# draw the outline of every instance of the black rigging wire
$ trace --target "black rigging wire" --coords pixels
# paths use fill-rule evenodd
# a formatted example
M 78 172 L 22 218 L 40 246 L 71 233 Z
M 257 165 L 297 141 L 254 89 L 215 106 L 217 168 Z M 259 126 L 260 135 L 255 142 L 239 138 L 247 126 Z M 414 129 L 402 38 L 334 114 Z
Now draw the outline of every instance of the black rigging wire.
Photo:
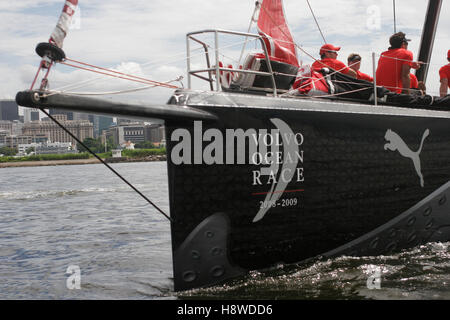
M 108 168 L 122 180 L 136 192 L 143 198 L 158 211 L 171 222 L 174 220 L 170 217 L 164 212 L 141 192 L 129 182 L 121 175 L 109 165 L 102 159 L 98 156 L 88 147 L 58 121 L 53 117 L 43 108 L 38 108 L 45 114 L 61 128 L 66 132 L 82 146 L 90 153 Z
M 309 0 L 306 0 L 312 14 L 319 31 L 322 37 L 325 44 L 327 43 L 327 42 L 324 36 L 317 20 L 311 6 L 309 2 Z

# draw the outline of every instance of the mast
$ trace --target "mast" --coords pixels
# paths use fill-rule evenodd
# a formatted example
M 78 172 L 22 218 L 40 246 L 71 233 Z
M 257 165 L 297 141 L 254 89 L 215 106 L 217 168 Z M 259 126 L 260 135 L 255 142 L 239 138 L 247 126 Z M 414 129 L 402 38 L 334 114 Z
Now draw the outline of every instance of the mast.
M 424 26 L 421 39 L 418 60 L 425 63 L 420 69 L 416 70 L 416 74 L 418 81 L 426 82 L 427 75 L 431 58 L 432 51 L 441 8 L 442 4 L 442 0 L 429 0 L 428 5 Z

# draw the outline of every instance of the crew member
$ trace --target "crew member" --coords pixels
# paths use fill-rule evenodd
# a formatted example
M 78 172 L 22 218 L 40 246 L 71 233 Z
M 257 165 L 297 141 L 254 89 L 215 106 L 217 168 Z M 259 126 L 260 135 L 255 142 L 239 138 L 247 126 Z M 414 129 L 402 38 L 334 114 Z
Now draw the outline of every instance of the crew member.
M 356 78 L 357 74 L 354 70 L 349 68 L 341 61 L 337 60 L 338 52 L 341 48 L 336 47 L 331 44 L 326 44 L 321 47 L 320 52 L 321 60 L 316 60 L 312 65 L 312 69 L 317 72 L 323 68 L 330 68 L 334 70 L 350 76 Z
M 357 79 L 365 80 L 368 81 L 373 82 L 373 77 L 360 71 L 361 61 L 361 57 L 358 53 L 353 53 L 349 55 L 347 60 L 349 68 L 354 70 L 355 71 L 357 75 Z
M 407 50 L 410 39 L 407 39 L 405 34 L 403 32 L 399 32 L 392 35 L 389 40 L 391 47 L 386 51 L 382 53 L 378 63 L 377 71 L 376 72 L 377 84 L 385 87 L 391 91 L 398 93 L 410 94 L 410 85 L 411 87 L 410 73 L 411 67 L 415 69 L 420 68 L 420 62 L 413 62 L 413 54 L 411 51 Z
M 417 93 L 423 96 L 424 95 L 426 94 L 426 87 L 423 81 L 418 81 L 417 76 L 412 73 L 410 73 L 410 83 L 411 93 Z
M 449 87 L 450 89 L 450 63 L 446 65 L 440 68 L 439 72 L 441 85 L 440 86 L 440 96 L 443 97 L 447 95 L 448 89 Z M 448 50 L 447 56 L 447 60 L 450 62 L 450 50 Z
M 413 89 L 418 89 L 419 85 L 419 83 L 417 77 L 412 73 L 410 73 L 410 88 Z

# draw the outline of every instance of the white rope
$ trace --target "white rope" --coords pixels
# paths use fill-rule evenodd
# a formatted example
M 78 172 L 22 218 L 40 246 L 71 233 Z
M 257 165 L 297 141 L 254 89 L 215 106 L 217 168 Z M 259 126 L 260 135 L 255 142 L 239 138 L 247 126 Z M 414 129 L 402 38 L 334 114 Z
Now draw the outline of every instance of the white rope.
M 256 20 L 255 16 L 257 12 L 260 8 L 260 2 L 258 1 L 256 1 L 254 11 L 250 20 L 249 26 L 247 32 L 248 33 L 250 33 L 253 22 L 256 22 Z M 238 65 L 240 65 L 242 60 L 243 56 L 248 40 L 248 36 L 246 36 L 245 39 L 238 62 Z
M 78 89 L 86 86 L 92 83 L 99 83 L 115 79 L 110 79 L 106 74 L 101 76 L 95 77 L 91 79 L 86 80 L 73 84 L 71 84 L 56 88 L 54 91 L 59 91 L 62 93 L 68 90 Z M 243 44 L 246 41 L 241 41 L 226 46 L 220 47 L 219 50 L 225 49 Z M 166 61 L 166 65 L 173 64 L 179 62 L 183 62 L 187 60 L 187 57 L 167 62 Z M 154 59 L 152 62 L 145 63 L 139 66 L 143 67 L 147 67 L 150 65 L 157 64 Z M 200 52 L 190 56 L 191 58 L 204 55 L 204 52 Z M 238 61 L 223 54 L 219 54 L 222 56 L 235 62 Z M 203 46 L 193 49 L 193 51 L 200 50 L 204 50 Z M 184 55 L 184 53 L 180 53 L 172 56 L 173 57 Z M 157 61 L 164 61 L 168 59 L 160 58 L 162 59 L 156 60 Z M 207 47 L 210 49 L 213 49 L 208 45 Z
M 74 92 L 58 91 L 54 90 L 48 91 L 51 93 L 49 94 L 44 94 L 44 97 L 48 97 L 57 94 L 79 95 L 82 96 L 93 96 L 108 95 L 112 95 L 128 93 L 140 91 L 152 88 L 158 87 L 161 85 L 147 85 L 149 86 L 145 86 L 137 88 L 124 90 L 117 91 L 103 92 Z M 181 76 L 176 79 L 170 81 L 164 82 L 164 84 L 168 84 L 176 81 L 180 81 L 184 78 Z
M 309 2 L 309 0 L 306 0 L 312 14 L 319 31 L 325 44 L 327 43 L 327 42 L 323 34 L 319 24 L 316 18 L 312 8 Z
M 59 91 L 64 91 L 76 89 L 84 87 L 92 83 L 99 83 L 115 79 L 108 78 L 108 75 L 102 75 L 75 83 L 59 87 L 54 90 Z M 145 63 L 139 66 L 145 68 L 151 65 L 156 64 L 160 63 L 157 61 L 167 61 L 167 58 L 160 58 L 160 59 Z M 167 65 L 182 61 L 186 61 L 187 57 L 182 59 L 179 59 L 167 62 Z M 186 53 L 179 53 L 168 58 L 177 57 Z M 202 51 L 192 56 L 199 56 L 204 54 Z M 200 47 L 192 49 L 194 51 L 203 49 L 203 47 Z M 118 71 L 113 69 L 111 70 Z

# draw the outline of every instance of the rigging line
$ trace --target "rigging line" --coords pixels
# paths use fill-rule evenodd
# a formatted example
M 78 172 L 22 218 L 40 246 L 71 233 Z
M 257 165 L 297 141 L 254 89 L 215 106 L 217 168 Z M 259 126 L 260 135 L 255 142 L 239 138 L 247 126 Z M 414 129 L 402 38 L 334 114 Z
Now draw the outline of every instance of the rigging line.
M 136 79 L 129 78 L 121 76 L 111 74 L 104 72 L 98 71 L 91 69 L 75 65 L 63 62 L 59 62 L 62 64 L 76 68 L 82 69 L 83 70 L 101 74 L 113 77 L 131 81 L 138 82 L 146 84 L 150 84 L 154 85 L 155 84 L 153 81 L 149 80 L 143 81 Z M 168 88 L 172 88 L 174 89 L 178 88 L 177 86 L 169 85 L 160 85 Z
M 97 81 L 102 82 L 106 80 L 103 76 L 93 78 L 89 79 L 75 83 L 62 86 L 55 89 L 53 90 L 61 90 L 66 89 L 66 90 L 78 88 L 83 87 L 87 85 L 92 82 Z M 139 66 L 147 68 L 149 66 L 158 64 L 160 60 L 161 61 L 166 61 L 164 57 L 160 59 L 145 63 Z M 186 61 L 187 58 L 183 58 L 181 59 L 174 60 L 167 62 L 165 63 L 167 64 L 173 64 L 182 61 Z M 203 51 L 198 53 L 190 56 L 193 57 L 200 56 L 204 55 Z M 241 44 L 244 42 L 240 42 L 238 43 L 223 47 L 221 48 L 226 48 Z M 168 58 L 173 58 L 182 55 L 184 55 L 184 53 L 179 53 L 181 54 L 177 54 L 170 57 Z M 200 50 L 204 48 L 202 47 L 192 49 L 192 51 Z M 237 61 L 234 59 L 230 59 L 235 61 Z M 109 76 L 111 75 L 109 74 L 105 74 Z
M 393 10 L 394 26 L 394 33 L 396 33 L 396 4 L 395 0 L 393 0 Z
M 99 67 L 85 63 L 69 59 L 66 59 L 67 61 L 71 61 L 76 63 L 90 67 L 91 67 L 109 72 L 119 74 L 123 76 L 117 76 L 103 72 L 95 71 L 97 70 L 90 69 L 75 65 L 64 62 L 61 62 L 61 64 L 77 68 L 84 70 L 98 73 L 127 80 L 144 83 L 156 85 L 167 86 L 170 88 L 178 88 L 175 86 L 169 85 L 159 82 L 127 74 L 113 70 L 110 70 L 105 68 Z
M 255 2 L 255 7 L 254 11 L 250 20 L 249 26 L 247 32 L 249 34 L 253 23 L 256 19 L 255 16 L 260 7 L 260 2 L 258 1 Z M 246 36 L 245 39 L 245 41 L 242 48 L 239 60 L 238 61 L 238 65 L 240 65 L 248 40 L 248 36 Z
M 317 20 L 314 13 L 312 8 L 309 2 L 309 0 L 306 0 L 312 14 L 319 31 L 325 44 L 327 43 Z
M 157 85 L 160 84 L 165 84 L 157 81 L 151 80 L 136 76 L 128 74 L 123 73 L 112 69 L 108 69 L 106 68 L 100 67 L 90 64 L 67 58 L 66 60 L 69 61 L 83 65 L 110 72 L 122 75 L 129 77 L 134 78 L 145 81 L 152 82 Z
M 87 96 L 104 95 L 112 95 L 128 93 L 140 91 L 152 88 L 158 87 L 160 85 L 148 85 L 142 87 L 123 90 L 118 91 L 104 92 L 69 92 L 65 91 L 51 90 L 49 94 L 44 94 L 44 97 L 48 97 L 57 94 L 79 95 L 81 96 L 83 95 Z M 175 81 L 181 81 L 183 77 L 181 76 L 176 79 L 172 80 L 166 82 L 167 84 Z
M 102 82 L 106 80 L 104 76 L 100 76 L 93 78 L 78 82 L 79 83 L 74 83 L 62 86 L 55 89 L 55 90 L 72 89 L 83 87 L 94 81 Z M 154 61 L 145 63 L 140 66 L 143 67 L 147 67 L 154 64 L 154 65 L 159 64 L 159 61 L 163 61 L 162 57 L 161 59 Z M 165 64 L 173 64 L 181 61 L 185 61 L 187 59 L 185 58 L 181 59 L 179 59 L 170 61 Z M 172 57 L 176 57 L 184 54 L 185 53 L 181 53 L 176 55 L 170 56 Z M 200 47 L 196 49 L 193 49 L 193 51 L 198 50 L 203 48 L 201 47 Z M 195 56 L 205 54 L 203 53 L 198 53 L 200 54 L 193 55 L 191 56 Z
M 53 121 L 62 129 L 66 132 L 81 145 L 98 160 L 113 172 L 117 176 L 129 186 L 143 198 L 151 205 L 171 222 L 174 220 L 170 217 L 149 199 L 141 192 L 129 182 L 121 175 L 96 154 L 88 147 L 82 142 L 78 138 L 51 115 L 42 107 L 38 108 L 45 114 Z

